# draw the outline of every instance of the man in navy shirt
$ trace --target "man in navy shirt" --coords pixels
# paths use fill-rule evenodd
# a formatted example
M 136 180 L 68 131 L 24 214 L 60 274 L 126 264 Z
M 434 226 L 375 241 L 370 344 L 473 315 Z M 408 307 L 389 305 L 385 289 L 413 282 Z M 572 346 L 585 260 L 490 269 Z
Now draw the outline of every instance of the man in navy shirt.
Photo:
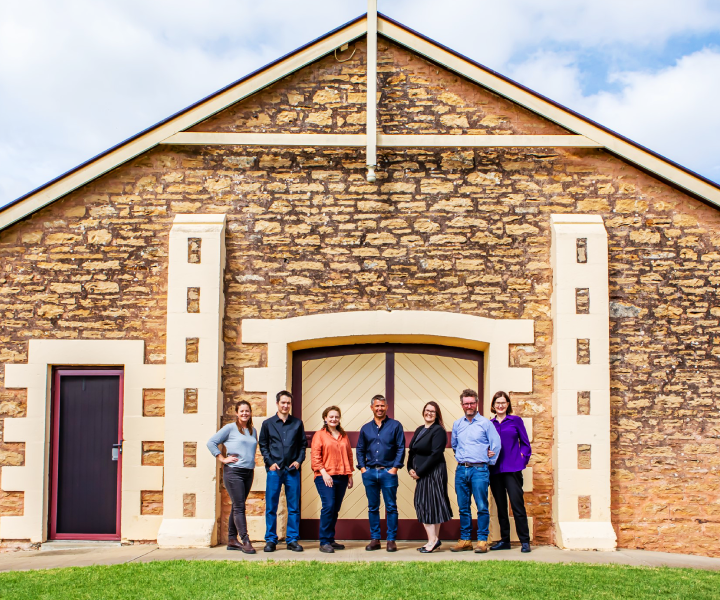
M 405 438 L 402 426 L 398 421 L 387 417 L 387 402 L 383 395 L 375 395 L 371 401 L 371 408 L 375 418 L 361 428 L 356 449 L 358 464 L 368 500 L 368 505 L 371 539 L 370 543 L 365 547 L 367 551 L 377 550 L 381 548 L 380 509 L 380 494 L 382 494 L 386 510 L 387 522 L 387 552 L 393 552 L 397 550 L 396 540 L 398 525 L 397 490 L 398 486 L 398 471 L 403 465 L 405 450 Z

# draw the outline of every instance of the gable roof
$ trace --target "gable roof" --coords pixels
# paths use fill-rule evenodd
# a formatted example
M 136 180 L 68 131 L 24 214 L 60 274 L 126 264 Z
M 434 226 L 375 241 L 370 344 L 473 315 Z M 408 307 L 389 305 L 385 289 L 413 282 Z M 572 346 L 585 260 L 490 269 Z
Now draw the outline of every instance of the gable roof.
M 170 137 L 187 129 L 334 51 L 339 47 L 364 36 L 367 31 L 367 15 L 362 15 L 240 79 L 118 144 L 0 208 L 0 231 L 5 228 L 158 145 Z M 720 185 L 678 164 L 544 96 L 474 61 L 386 16 L 378 14 L 378 34 L 577 134 L 584 136 L 617 157 L 706 203 L 720 208 Z

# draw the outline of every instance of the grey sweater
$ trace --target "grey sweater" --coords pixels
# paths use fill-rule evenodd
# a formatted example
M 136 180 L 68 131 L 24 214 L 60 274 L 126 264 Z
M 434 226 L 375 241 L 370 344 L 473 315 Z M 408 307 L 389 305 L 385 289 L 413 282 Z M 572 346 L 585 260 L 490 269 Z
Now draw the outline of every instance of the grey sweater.
M 224 444 L 228 455 L 237 455 L 238 461 L 231 463 L 227 463 L 229 467 L 255 469 L 255 456 L 257 445 L 257 428 L 254 428 L 251 436 L 246 433 L 241 434 L 238 429 L 237 424 L 234 422 L 226 425 L 213 435 L 207 443 L 207 447 L 216 458 L 220 453 L 219 444 Z

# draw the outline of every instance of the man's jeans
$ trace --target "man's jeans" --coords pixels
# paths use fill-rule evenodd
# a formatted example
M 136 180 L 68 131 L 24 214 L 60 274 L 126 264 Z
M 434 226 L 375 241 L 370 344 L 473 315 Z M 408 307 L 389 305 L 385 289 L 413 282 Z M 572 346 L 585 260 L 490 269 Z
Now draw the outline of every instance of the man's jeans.
M 477 522 L 478 526 L 477 537 L 478 541 L 488 540 L 489 530 L 489 522 L 488 499 L 489 475 L 488 466 L 484 465 L 469 467 L 458 465 L 455 476 L 455 486 L 459 510 L 460 522 L 460 536 L 462 540 L 471 540 L 472 529 L 471 498 L 475 499 L 478 515 Z
M 281 488 L 284 484 L 286 497 L 288 513 L 286 539 L 287 543 L 299 541 L 300 511 L 300 487 L 301 479 L 299 470 L 295 469 L 290 470 L 281 469 L 276 471 L 268 471 L 266 483 L 266 509 L 265 513 L 266 523 L 265 542 L 277 544 L 278 540 L 277 529 L 277 511 L 279 503 Z
M 380 497 L 381 491 L 385 506 L 387 521 L 387 541 L 396 541 L 398 525 L 397 492 L 398 484 L 398 474 L 392 475 L 385 469 L 368 468 L 362 476 L 368 502 L 370 534 L 372 540 L 381 540 L 380 517 L 379 513 L 380 507 Z

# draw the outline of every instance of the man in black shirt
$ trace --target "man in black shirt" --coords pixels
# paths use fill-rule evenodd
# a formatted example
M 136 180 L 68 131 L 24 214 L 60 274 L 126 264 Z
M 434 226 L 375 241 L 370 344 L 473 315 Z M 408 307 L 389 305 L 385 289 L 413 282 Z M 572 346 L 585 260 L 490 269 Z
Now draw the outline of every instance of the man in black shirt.
M 305 458 L 307 443 L 303 424 L 301 420 L 290 415 L 293 395 L 287 391 L 280 391 L 276 397 L 278 414 L 265 420 L 262 425 L 259 437 L 259 444 L 267 472 L 266 491 L 266 516 L 265 552 L 274 552 L 278 541 L 277 530 L 277 511 L 279 503 L 281 488 L 285 486 L 288 514 L 286 541 L 288 549 L 297 552 L 303 551 L 302 545 L 298 544 L 300 519 L 300 467 Z

